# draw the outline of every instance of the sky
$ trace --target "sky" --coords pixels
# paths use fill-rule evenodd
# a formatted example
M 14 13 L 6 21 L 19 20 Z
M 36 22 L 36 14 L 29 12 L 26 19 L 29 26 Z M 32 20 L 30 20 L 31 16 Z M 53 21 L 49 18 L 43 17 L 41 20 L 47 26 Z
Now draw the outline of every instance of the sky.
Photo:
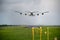
M 0 24 L 4 24 L 13 25 L 60 25 L 60 0 L 3 0 L 2 2 L 2 6 L 0 3 L 0 10 L 3 10 L 1 11 L 0 12 Z M 28 12 L 29 11 L 35 11 L 44 12 L 48 11 L 50 12 L 44 15 L 39 14 L 41 15 L 39 16 L 28 16 L 20 15 L 19 13 L 15 12 L 16 10 L 20 12 L 23 12 L 23 14 L 26 10 Z M 29 13 L 27 13 L 27 14 L 28 14 Z M 36 14 L 37 14 L 37 13 L 36 12 Z

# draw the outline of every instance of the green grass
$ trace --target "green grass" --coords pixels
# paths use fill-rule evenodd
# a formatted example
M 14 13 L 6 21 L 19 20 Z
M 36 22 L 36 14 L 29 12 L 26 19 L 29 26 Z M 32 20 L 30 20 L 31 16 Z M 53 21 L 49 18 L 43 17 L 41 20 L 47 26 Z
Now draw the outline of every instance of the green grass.
M 6 27 L 1 27 L 0 30 L 0 40 L 32 40 L 32 29 L 30 28 L 25 28 L 21 26 L 8 26 Z M 49 27 L 49 40 L 54 40 L 54 39 L 56 36 L 58 40 L 60 40 L 60 27 Z M 47 32 L 47 27 L 43 27 L 42 30 L 42 40 L 47 40 L 47 34 L 44 33 Z M 37 28 L 39 29 L 35 28 L 35 34 L 34 39 L 36 40 L 40 40 L 40 35 L 39 30 L 40 32 L 39 28 Z

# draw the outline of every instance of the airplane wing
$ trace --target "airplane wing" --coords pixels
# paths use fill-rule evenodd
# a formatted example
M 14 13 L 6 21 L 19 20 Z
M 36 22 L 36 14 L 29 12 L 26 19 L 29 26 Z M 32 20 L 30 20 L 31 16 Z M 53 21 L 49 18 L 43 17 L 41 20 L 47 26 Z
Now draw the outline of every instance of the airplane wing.
M 16 11 L 14 12 L 21 13 L 17 11 Z
M 44 13 L 48 13 L 50 11 L 45 11 L 47 12 L 41 12 Z

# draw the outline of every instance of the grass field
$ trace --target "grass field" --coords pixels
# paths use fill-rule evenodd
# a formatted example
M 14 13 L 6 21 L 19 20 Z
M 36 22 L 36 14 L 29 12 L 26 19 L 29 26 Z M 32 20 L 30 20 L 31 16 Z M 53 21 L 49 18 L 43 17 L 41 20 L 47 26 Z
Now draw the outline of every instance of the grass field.
M 4 27 L 0 27 L 0 40 L 32 40 L 32 29 L 31 28 L 27 28 L 20 26 L 8 26 Z M 49 27 L 49 28 L 47 31 L 47 27 L 42 27 L 42 35 L 41 33 L 42 37 L 41 39 L 44 40 L 48 40 L 48 35 L 49 37 L 49 40 L 54 40 L 54 38 L 57 38 L 57 40 L 60 40 L 60 27 Z M 35 32 L 34 36 L 34 39 L 36 40 L 40 40 L 40 32 L 39 28 L 35 28 L 34 31 L 35 29 L 34 34 Z M 48 32 L 49 29 L 49 35 L 48 34 L 47 36 Z

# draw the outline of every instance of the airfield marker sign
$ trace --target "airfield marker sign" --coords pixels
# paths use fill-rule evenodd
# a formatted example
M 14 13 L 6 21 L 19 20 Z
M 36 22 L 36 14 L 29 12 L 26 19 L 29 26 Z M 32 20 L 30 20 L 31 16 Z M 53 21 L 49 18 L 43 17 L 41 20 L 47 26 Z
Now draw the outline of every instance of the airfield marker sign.
M 54 40 L 57 40 L 57 37 L 55 37 Z

